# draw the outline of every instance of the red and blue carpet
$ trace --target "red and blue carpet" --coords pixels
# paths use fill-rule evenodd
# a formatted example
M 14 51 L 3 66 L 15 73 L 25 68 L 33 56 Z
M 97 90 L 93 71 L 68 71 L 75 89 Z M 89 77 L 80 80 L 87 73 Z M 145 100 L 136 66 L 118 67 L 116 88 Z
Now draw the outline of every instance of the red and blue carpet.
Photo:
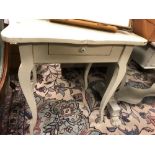
M 38 118 L 36 126 L 34 130 L 34 134 L 57 135 L 62 135 L 60 134 L 69 135 L 111 135 L 118 135 L 122 134 L 124 135 L 155 134 L 155 97 L 149 97 L 144 99 L 143 102 L 135 106 L 124 103 L 119 103 L 121 108 L 120 119 L 122 123 L 119 127 L 115 127 L 111 124 L 108 113 L 106 113 L 105 120 L 103 123 L 98 123 L 99 106 L 100 102 L 100 96 L 92 89 L 96 82 L 100 82 L 104 83 L 105 77 L 105 71 L 100 68 L 95 68 L 91 69 L 89 77 L 89 88 L 86 92 L 83 88 L 84 83 L 83 78 L 83 69 L 76 68 L 64 69 L 62 70 L 58 64 L 44 65 L 38 67 L 37 74 L 37 82 L 34 93 L 38 108 Z M 4 103 L 0 104 L 0 123 L 2 127 L 1 134 L 6 134 L 21 135 L 28 134 L 28 127 L 29 129 L 28 121 L 32 116 L 21 89 L 16 75 L 11 76 L 11 81 L 9 91 Z M 140 89 L 144 89 L 149 87 L 153 83 L 154 77 L 142 72 L 135 67 L 133 61 L 128 69 L 128 75 L 129 79 L 126 84 Z

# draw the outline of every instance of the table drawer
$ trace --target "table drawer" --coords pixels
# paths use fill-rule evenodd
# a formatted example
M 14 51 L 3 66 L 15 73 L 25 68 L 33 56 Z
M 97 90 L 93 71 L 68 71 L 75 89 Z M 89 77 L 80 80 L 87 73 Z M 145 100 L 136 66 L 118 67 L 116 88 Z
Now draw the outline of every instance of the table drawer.
M 49 44 L 49 55 L 83 55 L 83 56 L 87 55 L 91 56 L 95 55 L 100 56 L 106 56 L 110 55 L 112 48 L 112 46 L 108 45 L 82 45 L 68 44 L 56 43 L 52 43 L 54 44 Z
M 65 46 L 65 48 L 60 48 L 60 50 L 55 50 L 54 51 L 52 47 L 54 47 L 54 49 L 59 49 L 59 47 L 58 46 L 51 46 L 51 44 L 47 44 L 49 43 L 45 44 L 33 44 L 33 50 L 34 62 L 37 63 L 91 63 L 114 62 L 118 62 L 119 59 L 124 49 L 124 46 L 119 45 L 115 45 L 111 46 L 112 45 L 106 46 L 108 45 L 96 46 L 87 46 L 86 49 L 89 50 L 85 52 L 87 53 L 80 53 L 79 50 L 80 50 L 79 45 L 67 46 Z M 80 47 L 83 47 L 81 44 Z M 73 48 L 74 46 L 77 48 Z M 61 45 L 64 47 L 63 44 Z M 71 50 L 72 48 L 74 49 L 72 50 Z M 56 44 L 59 45 L 61 44 Z

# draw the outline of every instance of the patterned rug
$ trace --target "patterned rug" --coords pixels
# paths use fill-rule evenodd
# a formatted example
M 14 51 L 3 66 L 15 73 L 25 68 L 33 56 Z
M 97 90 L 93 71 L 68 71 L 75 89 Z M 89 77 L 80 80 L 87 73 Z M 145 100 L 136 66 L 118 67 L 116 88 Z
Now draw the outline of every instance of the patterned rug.
M 98 124 L 99 114 L 99 107 L 101 98 L 97 91 L 93 88 L 99 83 L 104 87 L 104 82 L 106 79 L 106 68 L 96 67 L 92 68 L 89 75 L 89 87 L 85 92 L 84 87 L 84 82 L 83 78 L 84 70 L 83 68 L 61 68 L 59 64 L 52 64 L 48 65 L 39 65 L 37 71 L 37 82 L 34 93 L 38 109 L 38 118 L 36 126 L 34 130 L 34 134 L 41 135 L 137 135 L 141 134 L 145 135 L 148 134 L 150 135 L 155 134 L 155 96 L 145 98 L 142 103 L 135 105 L 131 105 L 121 102 L 119 104 L 121 108 L 120 119 L 122 124 L 118 127 L 113 126 L 110 121 L 109 114 L 106 109 L 104 122 Z M 4 103 L 0 104 L 0 123 L 2 127 L 2 134 L 20 135 L 29 134 L 28 131 L 29 126 L 28 123 L 32 116 L 18 81 L 17 75 L 11 75 L 10 86 L 9 91 Z M 128 69 L 128 74 L 126 84 L 140 89 L 147 89 L 152 85 L 155 79 L 152 71 L 145 71 L 141 69 L 133 62 L 130 62 Z

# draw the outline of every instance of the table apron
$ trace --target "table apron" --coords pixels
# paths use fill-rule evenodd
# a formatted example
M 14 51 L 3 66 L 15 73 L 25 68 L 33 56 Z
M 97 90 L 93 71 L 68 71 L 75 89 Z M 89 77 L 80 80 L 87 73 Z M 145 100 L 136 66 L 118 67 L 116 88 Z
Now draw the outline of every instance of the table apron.
M 118 62 L 121 56 L 123 51 L 124 51 L 125 46 L 122 45 L 118 46 L 112 46 L 111 51 L 110 50 L 109 55 L 104 55 L 99 54 L 99 52 L 94 50 L 94 55 L 84 54 L 82 53 L 78 55 L 72 53 L 67 55 L 66 53 L 64 54 L 53 54 L 49 53 L 49 46 L 45 45 L 33 45 L 33 59 L 34 63 L 69 63 L 105 63 L 109 62 L 110 63 Z M 105 52 L 104 50 L 103 52 Z

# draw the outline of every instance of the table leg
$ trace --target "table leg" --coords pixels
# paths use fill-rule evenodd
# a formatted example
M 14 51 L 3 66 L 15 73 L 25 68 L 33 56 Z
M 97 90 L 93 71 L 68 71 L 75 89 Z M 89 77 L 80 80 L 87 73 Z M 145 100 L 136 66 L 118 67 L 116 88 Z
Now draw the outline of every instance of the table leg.
M 84 74 L 84 79 L 85 91 L 88 87 L 88 76 L 90 69 L 92 65 L 92 63 L 90 63 L 86 65 L 86 68 Z
M 103 122 L 104 118 L 104 112 L 105 108 L 107 105 L 110 99 L 113 95 L 115 92 L 117 88 L 120 84 L 122 80 L 125 75 L 127 66 L 127 63 L 131 54 L 133 48 L 132 46 L 128 46 L 126 47 L 125 47 L 121 57 L 118 63 L 118 64 L 115 65 L 114 72 L 111 80 L 110 83 L 109 83 L 107 88 L 101 101 L 100 110 L 100 122 Z
M 120 115 L 120 113 L 121 109 L 117 103 L 117 101 L 115 97 L 113 95 L 110 100 L 108 105 L 107 106 L 108 111 L 110 115 L 110 120 L 112 125 L 116 127 L 117 127 L 121 124 L 121 120 L 119 119 Z
M 126 66 L 119 67 L 119 65 L 116 65 L 113 76 L 107 88 L 103 97 L 101 101 L 100 110 L 100 121 L 102 122 L 104 118 L 103 119 L 104 115 L 103 117 L 104 113 L 104 110 L 107 104 L 114 93 L 119 85 L 124 76 L 126 72 Z
M 32 89 L 34 89 L 35 85 L 37 82 L 37 66 L 35 65 L 34 64 L 32 72 L 33 74 L 33 85 Z
M 33 61 L 32 50 L 32 46 L 30 45 L 23 45 L 19 47 L 21 59 L 21 65 L 20 65 L 18 74 L 19 80 L 23 93 L 24 94 L 28 104 L 32 113 L 32 118 L 30 124 L 30 134 L 33 134 L 33 130 L 35 126 L 37 119 L 37 108 L 35 100 L 33 93 L 33 91 L 30 77 L 31 73 L 32 70 L 34 66 Z

